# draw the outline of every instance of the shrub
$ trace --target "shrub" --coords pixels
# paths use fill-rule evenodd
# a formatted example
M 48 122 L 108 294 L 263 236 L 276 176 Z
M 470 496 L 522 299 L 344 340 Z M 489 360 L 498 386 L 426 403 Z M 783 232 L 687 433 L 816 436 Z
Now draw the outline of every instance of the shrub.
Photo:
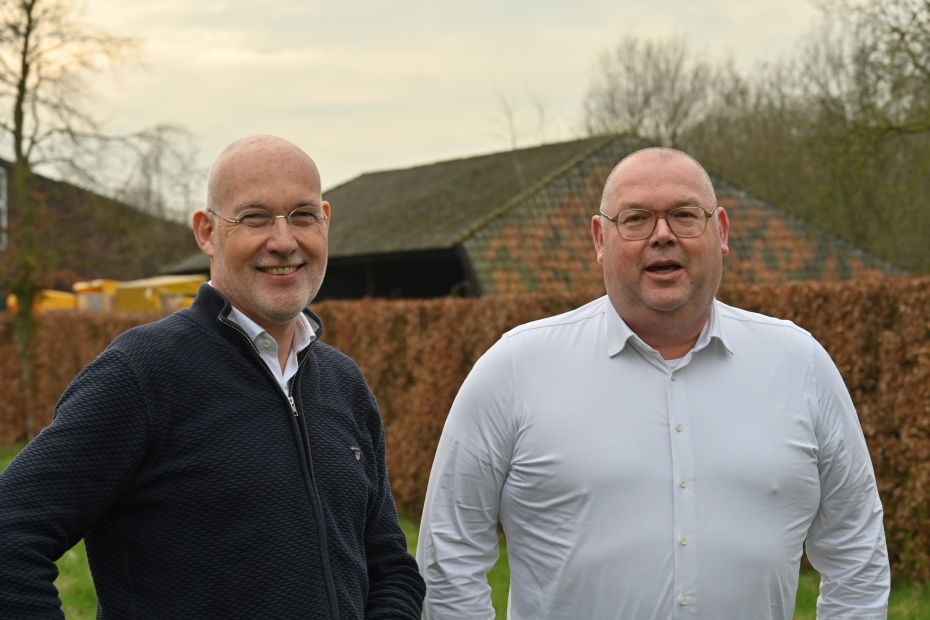
M 731 305 L 790 320 L 810 331 L 828 350 L 842 373 L 856 406 L 870 450 L 884 506 L 886 534 L 895 577 L 930 580 L 930 501 L 930 278 L 871 278 L 845 283 L 805 283 L 721 288 L 718 298 Z M 429 472 L 442 427 L 457 390 L 476 360 L 506 331 L 519 324 L 573 309 L 594 298 L 596 291 L 553 295 L 529 295 L 472 299 L 328 301 L 314 306 L 326 329 L 324 340 L 357 360 L 379 402 L 386 429 L 389 467 L 394 494 L 400 510 L 412 516 L 419 514 L 425 494 Z M 73 314 L 38 316 L 38 333 L 32 364 L 33 381 L 30 396 L 37 430 L 50 422 L 55 402 L 74 376 L 123 330 L 160 317 L 152 314 Z M 20 371 L 7 319 L 0 323 L 0 442 L 11 443 L 25 435 Z

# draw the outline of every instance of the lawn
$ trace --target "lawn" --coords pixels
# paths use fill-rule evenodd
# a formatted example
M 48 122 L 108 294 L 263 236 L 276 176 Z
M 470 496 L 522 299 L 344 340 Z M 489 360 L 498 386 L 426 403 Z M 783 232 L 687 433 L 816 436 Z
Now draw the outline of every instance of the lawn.
M 59 591 L 67 620 L 92 620 L 96 615 L 96 597 L 87 563 L 83 542 L 80 542 L 57 562 L 60 574 L 55 584 Z M 901 584 L 892 589 L 890 600 L 888 620 L 924 620 L 930 617 L 930 584 Z M 501 541 L 501 557 L 488 576 L 492 591 L 492 600 L 498 619 L 505 619 L 509 582 L 506 543 Z M 811 620 L 815 618 L 816 602 L 820 578 L 814 571 L 802 571 L 800 580 L 794 620 Z M 402 518 L 401 524 L 407 536 L 409 551 L 414 555 L 417 542 L 418 526 L 414 521 Z M 0 472 L 6 467 L 21 446 L 0 446 Z

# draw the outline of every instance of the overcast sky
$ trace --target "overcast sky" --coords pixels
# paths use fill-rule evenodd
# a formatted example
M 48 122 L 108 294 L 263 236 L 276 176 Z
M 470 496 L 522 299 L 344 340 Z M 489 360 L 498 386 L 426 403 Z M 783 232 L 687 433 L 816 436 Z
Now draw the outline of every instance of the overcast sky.
M 205 167 L 229 141 L 254 133 L 275 133 L 304 148 L 318 162 L 327 189 L 367 171 L 400 167 L 508 148 L 498 95 L 512 102 L 526 145 L 538 141 L 536 100 L 546 108 L 545 139 L 552 141 L 580 135 L 581 105 L 598 54 L 612 46 L 625 32 L 651 38 L 683 33 L 693 46 L 715 56 L 733 55 L 744 66 L 789 54 L 797 39 L 811 28 L 818 14 L 808 0 L 429 0 L 371 0 L 328 2 L 301 0 L 88 0 L 87 21 L 115 33 L 144 38 L 143 65 L 95 78 L 96 110 L 110 132 L 130 131 L 161 122 L 180 124 L 194 132 Z

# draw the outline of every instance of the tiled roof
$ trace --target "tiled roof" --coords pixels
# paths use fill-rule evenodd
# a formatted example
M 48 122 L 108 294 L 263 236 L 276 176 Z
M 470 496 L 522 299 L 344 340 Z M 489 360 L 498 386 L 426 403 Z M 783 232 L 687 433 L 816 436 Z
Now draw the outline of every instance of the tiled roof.
M 40 222 L 41 237 L 44 249 L 52 258 L 52 266 L 42 270 L 41 286 L 69 291 L 75 281 L 103 278 L 125 280 L 135 279 L 156 273 L 160 266 L 173 257 L 195 251 L 197 246 L 189 226 L 144 213 L 134 207 L 66 182 L 54 180 L 35 174 L 30 183 L 32 200 L 39 199 L 40 209 L 47 209 Z M 20 211 L 14 196 L 10 196 L 9 224 L 11 239 L 18 229 Z M 13 177 L 13 164 L 0 158 L 0 167 L 4 168 L 10 183 Z
M 461 238 L 482 294 L 506 294 L 536 291 L 551 292 L 586 288 L 603 289 L 601 266 L 596 261 L 590 233 L 590 218 L 597 211 L 604 182 L 615 164 L 630 151 L 630 141 L 617 138 L 583 157 L 530 192 L 526 192 Z M 791 280 L 844 280 L 871 274 L 898 274 L 904 272 L 833 236 L 819 230 L 718 178 L 713 178 L 719 201 L 730 217 L 730 253 L 725 259 L 725 282 L 775 282 Z
M 590 236 L 590 217 L 597 212 L 606 176 L 623 157 L 650 144 L 628 135 L 587 139 L 437 163 L 419 167 L 366 174 L 323 194 L 333 207 L 329 246 L 330 258 L 373 257 L 431 250 L 450 250 L 461 244 L 482 295 L 593 289 L 603 289 L 603 279 Z M 724 260 L 724 281 L 757 283 L 796 280 L 844 280 L 872 274 L 899 274 L 905 272 L 750 195 L 720 177 L 712 177 L 720 204 L 730 217 L 730 252 Z M 201 255 L 167 273 L 187 273 L 192 266 L 209 267 L 208 257 Z
M 333 215 L 329 241 L 330 256 L 334 258 L 452 248 L 460 238 L 504 205 L 574 159 L 603 145 L 611 139 L 600 137 L 443 162 L 412 168 L 369 173 L 323 193 L 332 206 Z
M 729 282 L 768 283 L 804 280 L 847 280 L 877 274 L 902 275 L 905 271 L 795 217 L 738 188 L 720 177 L 713 176 L 713 181 L 720 205 L 726 209 L 731 223 L 729 243 L 730 253 L 725 259 L 725 280 Z

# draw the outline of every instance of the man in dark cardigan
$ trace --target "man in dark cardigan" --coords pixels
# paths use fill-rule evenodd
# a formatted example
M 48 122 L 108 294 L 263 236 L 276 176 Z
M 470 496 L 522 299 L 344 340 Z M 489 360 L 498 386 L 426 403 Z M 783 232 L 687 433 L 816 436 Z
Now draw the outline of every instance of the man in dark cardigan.
M 99 600 L 98 618 L 246 618 L 419 619 L 425 588 L 397 520 L 386 470 L 384 432 L 375 401 L 354 361 L 318 341 L 323 331 L 319 318 L 306 308 L 319 289 L 325 272 L 330 207 L 321 197 L 320 177 L 313 161 L 295 145 L 271 136 L 256 136 L 233 143 L 219 156 L 209 174 L 207 209 L 194 214 L 193 225 L 198 244 L 211 258 L 212 281 L 202 286 L 192 307 L 123 334 L 76 378 L 57 404 L 54 422 L 21 452 L 0 478 L 0 619 L 63 618 L 55 586 L 55 561 L 83 537 Z

